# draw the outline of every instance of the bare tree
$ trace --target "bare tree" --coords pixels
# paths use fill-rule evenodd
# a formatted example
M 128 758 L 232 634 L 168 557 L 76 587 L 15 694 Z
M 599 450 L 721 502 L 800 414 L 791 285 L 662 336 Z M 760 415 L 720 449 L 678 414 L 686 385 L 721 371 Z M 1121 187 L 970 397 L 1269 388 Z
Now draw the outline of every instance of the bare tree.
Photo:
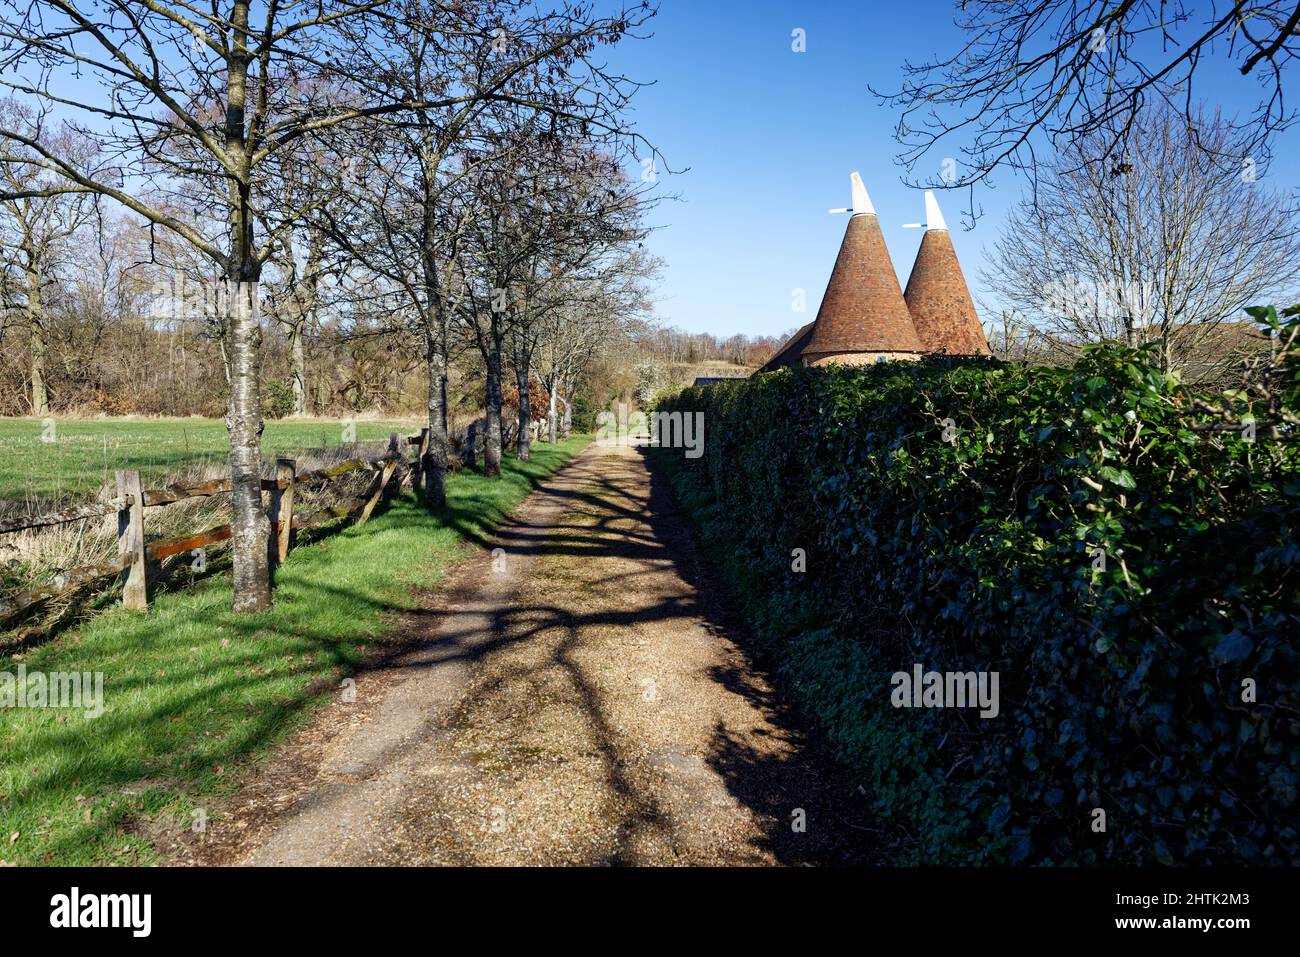
M 383 42 L 357 45 L 356 74 L 411 103 L 425 103 L 451 89 L 505 91 L 454 103 L 446 107 L 403 110 L 375 118 L 364 153 L 376 158 L 364 175 L 365 184 L 352 211 L 330 218 L 329 229 L 334 240 L 404 293 L 423 339 L 427 375 L 430 446 L 424 466 L 426 503 L 435 508 L 443 503 L 449 433 L 447 393 L 453 297 L 453 274 L 463 253 L 466 230 L 484 211 L 466 187 L 466 177 L 483 163 L 536 150 L 540 155 L 571 139 L 639 141 L 626 127 L 623 110 L 638 84 L 608 69 L 593 55 L 600 46 L 630 36 L 655 13 L 648 4 L 605 17 L 577 4 L 541 14 L 525 4 L 499 3 L 493 13 L 490 43 L 475 33 L 438 30 L 440 4 L 413 0 L 402 19 L 384 21 L 377 31 Z M 488 363 L 489 370 L 500 369 L 499 354 Z M 490 395 L 500 395 L 499 382 L 489 385 Z M 518 131 L 527 129 L 533 138 L 522 141 Z
M 653 187 L 649 182 L 634 183 L 625 176 L 613 155 L 586 147 L 569 146 L 532 159 L 531 183 L 518 224 L 509 236 L 522 267 L 513 288 L 511 320 L 509 327 L 510 358 L 520 399 L 517 435 L 517 457 L 528 459 L 533 412 L 528 395 L 534 370 L 532 361 L 543 338 L 564 328 L 552 320 L 567 310 L 573 316 L 573 296 L 597 290 L 608 292 L 619 267 L 627 261 L 626 251 L 644 238 L 643 218 L 655 201 L 647 197 Z
M 1057 365 L 1066 363 L 1073 355 L 1058 344 L 1055 338 L 1026 322 L 1024 316 L 1015 308 L 999 307 L 983 304 L 981 311 L 986 315 L 997 315 L 997 319 L 985 324 L 984 331 L 993 355 L 1002 361 L 1039 365 Z
M 661 261 L 649 255 L 641 242 L 616 244 L 590 268 L 568 279 L 562 305 L 547 317 L 540 335 L 537 353 L 538 376 L 549 397 L 547 428 L 549 441 L 555 442 L 561 431 L 567 439 L 575 390 L 580 375 L 600 358 L 633 341 L 635 330 L 645 323 L 652 309 L 649 289 L 662 267 Z
M 270 605 L 266 518 L 261 496 L 258 286 L 264 265 L 278 247 L 279 234 L 310 215 L 316 196 L 301 209 L 280 209 L 267 200 L 264 184 L 302 157 L 304 143 L 327 140 L 346 124 L 404 112 L 445 109 L 482 99 L 535 105 L 530 87 L 517 95 L 509 85 L 522 69 L 574 44 L 575 29 L 584 52 L 622 36 L 630 19 L 622 15 L 595 21 L 584 6 L 564 6 L 536 18 L 538 41 L 517 68 L 468 85 L 451 82 L 418 100 L 390 87 L 382 71 L 367 74 L 364 55 L 391 24 L 432 26 L 449 36 L 469 36 L 492 49 L 515 38 L 499 32 L 504 12 L 524 5 L 511 3 L 432 5 L 409 18 L 402 4 L 345 0 L 284 0 L 264 6 L 237 0 L 219 8 L 164 0 L 25 0 L 0 12 L 0 83 L 41 110 L 80 110 L 115 163 L 94 169 L 17 127 L 0 126 L 0 163 L 29 166 L 60 175 L 62 184 L 41 189 L 40 194 L 93 193 L 109 197 L 155 225 L 174 232 L 203 254 L 230 285 L 230 383 L 227 419 L 233 492 L 234 607 L 254 612 Z M 220 197 L 210 218 L 179 215 L 155 198 L 168 178 L 204 183 L 207 196 Z M 30 192 L 7 190 L 0 198 L 20 198 Z
M 1243 150 L 1227 159 L 1239 164 L 1243 153 L 1263 162 L 1271 134 L 1291 124 L 1296 114 L 1286 105 L 1283 69 L 1300 51 L 1300 4 L 1285 0 L 972 0 L 961 3 L 956 22 L 967 38 L 955 55 L 904 67 L 906 80 L 897 92 L 876 92 L 884 101 L 903 107 L 896 134 L 905 148 L 899 159 L 912 171 L 924 156 L 936 157 L 940 143 L 955 142 L 963 162 L 950 158 L 916 181 L 939 187 L 973 187 L 1001 166 L 1033 172 L 1044 139 L 1058 149 L 1089 140 L 1104 160 L 1125 153 L 1129 134 L 1142 109 L 1163 102 L 1192 120 L 1196 112 L 1195 79 L 1206 61 L 1226 56 L 1247 76 L 1257 76 L 1264 92 L 1252 117 L 1234 132 L 1233 142 Z M 1214 153 L 1215 143 L 1193 139 L 1194 145 Z
M 47 351 L 47 289 L 62 258 L 69 254 L 68 241 L 86 225 L 95 210 L 89 195 L 61 191 L 56 175 L 31 162 L 0 162 L 0 181 L 5 199 L 0 204 L 0 253 L 4 258 L 4 268 L 15 280 L 8 284 L 4 307 L 20 309 L 25 320 L 30 384 L 30 407 L 32 415 L 43 416 L 50 412 L 46 367 Z M 43 128 L 30 108 L 11 98 L 0 99 L 0 125 L 17 129 L 44 147 L 74 157 L 83 165 L 92 161 L 97 151 L 92 140 L 63 125 L 55 129 Z M 29 149 L 20 151 L 29 161 L 36 159 L 36 151 Z
M 257 284 L 281 229 L 296 220 L 296 210 L 272 218 L 259 193 L 259 181 L 303 139 L 361 114 L 360 105 L 301 99 L 292 78 L 306 66 L 322 60 L 328 31 L 333 22 L 362 10 L 354 4 L 293 2 L 272 5 L 255 21 L 251 0 L 235 0 L 222 10 L 154 0 L 100 0 L 90 4 L 56 0 L 29 0 L 0 16 L 0 58 L 7 86 L 45 111 L 78 109 L 101 126 L 94 131 L 116 164 L 96 169 L 8 124 L 0 128 L 4 163 L 30 166 L 63 178 L 42 194 L 91 193 L 109 197 L 143 218 L 182 237 L 214 265 L 228 285 L 231 375 L 227 419 L 230 441 L 234 608 L 252 612 L 270 606 L 267 520 L 262 508 L 260 438 L 262 427 L 258 373 Z M 167 176 L 202 184 L 208 196 L 221 197 L 216 224 L 180 215 L 156 198 Z M 73 95 L 71 85 L 77 73 L 99 82 L 100 96 Z M 260 222 L 268 231 L 260 242 L 255 232 Z
M 291 386 L 294 400 L 293 415 L 304 416 L 309 414 L 309 393 L 306 369 L 305 342 L 309 326 L 319 307 L 323 264 L 323 236 L 320 230 L 308 227 L 305 231 L 306 238 L 301 259 L 291 243 L 285 243 L 285 281 L 286 293 L 284 314 L 278 317 L 287 335 L 291 361 Z
M 306 342 L 311 327 L 317 324 L 327 263 L 326 233 L 320 224 L 321 211 L 339 203 L 339 191 L 353 189 L 358 164 L 330 144 L 314 143 L 308 145 L 306 161 L 292 166 L 268 180 L 267 187 L 278 191 L 278 195 L 267 200 L 282 209 L 314 210 L 315 215 L 278 230 L 278 239 L 268 261 L 276 275 L 266 298 L 272 302 L 274 317 L 284 334 L 288 351 L 290 386 L 293 398 L 292 415 L 309 415 L 310 391 L 307 379 Z
M 1218 114 L 1194 115 L 1197 132 L 1190 131 L 1180 112 L 1156 107 L 1136 119 L 1126 154 L 1111 155 L 1104 132 L 1086 138 L 1041 169 L 1037 191 L 1015 207 L 984 274 L 995 296 L 1068 349 L 1098 340 L 1117 340 L 1132 345 L 1160 341 L 1163 365 L 1185 367 L 1191 359 L 1219 350 L 1225 330 L 1219 324 L 1239 316 L 1243 308 L 1273 295 L 1293 293 L 1300 274 L 1300 205 L 1218 161 L 1199 146 L 1207 143 L 1215 152 L 1230 153 L 1242 146 Z

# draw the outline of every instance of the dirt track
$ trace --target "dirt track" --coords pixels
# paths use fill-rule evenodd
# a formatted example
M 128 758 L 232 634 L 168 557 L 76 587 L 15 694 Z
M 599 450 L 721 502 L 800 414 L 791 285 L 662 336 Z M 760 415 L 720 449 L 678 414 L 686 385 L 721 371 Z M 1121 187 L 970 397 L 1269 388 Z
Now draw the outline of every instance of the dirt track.
M 873 835 L 859 818 L 859 800 L 837 783 L 776 703 L 771 687 L 728 636 L 681 515 L 637 448 L 592 446 L 527 501 L 511 523 L 462 566 L 425 613 L 405 620 L 411 651 L 357 678 L 355 703 L 335 703 L 277 753 L 212 824 L 208 844 L 193 855 L 200 862 L 261 864 L 754 864 L 870 861 Z

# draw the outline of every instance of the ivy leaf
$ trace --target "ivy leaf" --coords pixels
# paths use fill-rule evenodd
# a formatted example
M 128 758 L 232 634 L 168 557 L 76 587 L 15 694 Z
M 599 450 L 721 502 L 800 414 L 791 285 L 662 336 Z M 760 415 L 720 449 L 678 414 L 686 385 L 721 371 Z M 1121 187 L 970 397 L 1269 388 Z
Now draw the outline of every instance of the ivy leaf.
M 1109 466 L 1101 466 L 1100 473 L 1102 478 L 1120 487 L 1131 490 L 1136 488 L 1136 483 L 1133 477 L 1127 470 L 1119 469 Z
M 1032 845 L 1028 835 L 1021 835 L 1012 846 L 1010 850 L 1009 863 L 1013 865 L 1019 864 L 1029 857 L 1032 851 Z
M 1010 814 L 1010 803 L 1003 800 L 994 810 L 989 819 L 989 828 L 994 829 L 1000 828 L 1008 821 Z
M 1226 662 L 1244 659 L 1253 649 L 1253 642 L 1238 630 L 1234 630 L 1220 640 L 1215 650 L 1215 656 L 1221 661 Z

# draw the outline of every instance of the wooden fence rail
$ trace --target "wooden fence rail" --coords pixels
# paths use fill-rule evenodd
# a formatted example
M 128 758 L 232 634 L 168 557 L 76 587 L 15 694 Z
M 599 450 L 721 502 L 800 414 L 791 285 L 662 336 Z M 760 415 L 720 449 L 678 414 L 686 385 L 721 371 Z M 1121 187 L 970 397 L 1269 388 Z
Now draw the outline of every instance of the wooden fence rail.
M 147 609 L 150 573 L 163 559 L 224 542 L 232 536 L 229 523 L 205 531 L 148 543 L 145 539 L 144 508 L 232 491 L 229 479 L 186 485 L 174 484 L 161 489 L 142 490 L 138 470 L 120 470 L 116 472 L 117 496 L 108 502 L 83 505 L 40 515 L 0 521 L 0 534 L 64 524 L 118 514 L 118 559 L 66 571 L 52 584 L 0 598 L 0 629 L 6 628 L 54 600 L 112 576 L 124 573 L 122 603 L 125 608 Z M 275 479 L 262 479 L 262 489 L 271 493 L 269 550 L 274 563 L 282 563 L 289 553 L 292 531 L 313 528 L 338 519 L 355 517 L 358 525 L 367 521 L 383 496 L 398 489 L 388 489 L 395 473 L 401 486 L 410 474 L 414 488 L 419 489 L 419 471 L 428 441 L 427 428 L 419 435 L 406 437 L 405 444 L 418 447 L 416 459 L 411 463 L 401 454 L 397 432 L 392 434 L 386 455 L 371 461 L 352 459 L 298 475 L 294 459 L 276 460 Z M 307 514 L 295 515 L 296 490 L 311 486 L 325 487 L 344 476 L 368 468 L 373 476 L 362 497 L 322 506 Z

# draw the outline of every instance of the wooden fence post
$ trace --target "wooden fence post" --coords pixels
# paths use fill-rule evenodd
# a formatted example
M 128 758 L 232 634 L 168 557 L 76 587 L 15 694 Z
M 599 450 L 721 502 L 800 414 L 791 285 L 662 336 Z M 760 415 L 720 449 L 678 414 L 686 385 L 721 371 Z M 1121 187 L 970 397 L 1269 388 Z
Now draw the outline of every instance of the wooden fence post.
M 395 432 L 391 434 L 389 456 L 393 461 L 393 472 L 400 465 L 405 467 L 407 463 L 405 459 L 405 445 L 409 443 L 406 437 Z M 385 479 L 381 491 L 382 502 L 389 503 L 394 495 L 400 492 L 400 483 L 397 489 L 389 489 L 387 479 Z M 404 474 L 401 479 L 402 483 L 407 479 Z
M 384 492 L 386 487 L 397 464 L 396 459 L 388 459 L 382 463 L 381 468 L 376 477 L 376 486 L 365 506 L 356 524 L 364 524 L 369 518 Z
M 412 490 L 418 495 L 423 487 L 422 483 L 425 479 L 425 465 L 431 438 L 431 430 L 427 427 L 421 429 L 417 446 L 417 451 L 412 476 Z
M 147 610 L 146 558 L 143 521 L 143 493 L 139 473 L 135 470 L 116 470 L 117 496 L 131 499 L 130 503 L 119 511 L 118 530 L 119 560 L 130 565 L 123 589 L 122 603 L 125 608 L 136 610 Z
M 286 560 L 290 544 L 294 503 L 294 482 L 296 475 L 296 460 L 280 458 L 276 463 L 276 478 L 278 489 L 273 493 L 271 522 L 276 544 L 276 561 L 281 564 Z
M 466 440 L 466 456 L 463 463 L 470 468 L 475 467 L 477 450 L 476 449 L 478 427 L 477 422 L 473 422 L 467 427 Z

